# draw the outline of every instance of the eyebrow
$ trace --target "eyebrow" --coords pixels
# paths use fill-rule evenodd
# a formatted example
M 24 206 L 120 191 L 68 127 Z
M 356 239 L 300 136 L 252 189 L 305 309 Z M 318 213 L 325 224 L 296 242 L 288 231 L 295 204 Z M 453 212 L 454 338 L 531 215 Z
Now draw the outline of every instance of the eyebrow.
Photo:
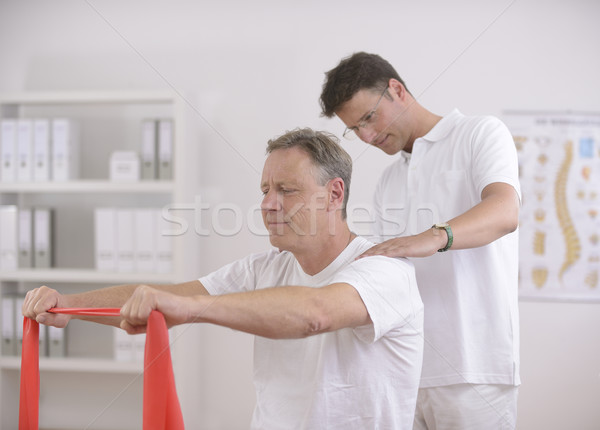
M 286 180 L 276 181 L 273 186 L 279 187 L 283 187 L 281 186 L 288 187 L 299 187 L 299 182 L 293 179 L 291 180 Z M 261 182 L 260 187 L 262 189 L 269 186 L 269 182 Z

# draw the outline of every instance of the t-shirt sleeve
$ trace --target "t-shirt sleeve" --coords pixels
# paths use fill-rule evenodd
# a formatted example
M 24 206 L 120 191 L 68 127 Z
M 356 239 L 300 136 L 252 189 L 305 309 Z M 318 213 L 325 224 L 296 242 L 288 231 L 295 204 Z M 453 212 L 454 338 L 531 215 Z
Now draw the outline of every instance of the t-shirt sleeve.
M 487 185 L 497 182 L 504 182 L 514 187 L 520 199 L 521 195 L 518 174 L 518 161 L 516 149 L 512 136 L 505 124 L 495 117 L 485 117 L 477 127 L 473 136 L 472 147 L 473 171 L 473 180 L 479 196 Z
M 253 254 L 241 259 L 228 264 L 213 272 L 203 277 L 199 278 L 199 280 L 211 295 L 219 295 L 231 293 L 251 291 L 255 290 L 257 285 L 256 281 L 259 277 L 261 270 L 272 257 L 274 251 L 269 251 L 263 253 Z
M 332 283 L 346 283 L 352 285 L 357 291 L 366 307 L 373 324 L 356 328 L 355 333 L 362 341 L 369 343 L 374 342 L 383 336 L 388 335 L 393 331 L 413 322 L 417 322 L 417 317 L 421 314 L 423 307 L 417 288 L 413 265 L 405 259 L 397 259 L 380 256 L 372 256 L 355 261 L 339 272 L 334 278 Z

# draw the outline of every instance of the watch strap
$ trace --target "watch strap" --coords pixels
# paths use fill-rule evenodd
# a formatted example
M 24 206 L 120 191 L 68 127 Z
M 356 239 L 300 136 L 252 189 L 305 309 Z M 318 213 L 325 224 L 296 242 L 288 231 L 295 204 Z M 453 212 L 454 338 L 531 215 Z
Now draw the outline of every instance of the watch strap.
M 441 229 L 445 230 L 447 234 L 448 239 L 445 247 L 437 250 L 439 251 L 437 252 L 444 252 L 448 250 L 452 246 L 453 242 L 453 234 L 450 226 L 446 223 L 442 224 L 435 224 L 431 227 L 442 230 Z

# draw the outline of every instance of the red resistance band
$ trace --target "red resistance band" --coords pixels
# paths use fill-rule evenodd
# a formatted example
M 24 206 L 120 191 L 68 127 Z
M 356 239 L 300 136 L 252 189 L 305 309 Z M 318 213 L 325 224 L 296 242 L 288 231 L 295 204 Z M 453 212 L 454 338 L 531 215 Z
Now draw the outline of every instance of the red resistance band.
M 147 322 L 147 332 L 145 348 L 143 394 L 143 430 L 184 430 L 183 418 L 176 391 L 169 346 L 168 330 L 163 315 L 157 311 L 152 311 Z M 38 430 L 40 378 L 39 373 L 39 324 L 35 321 L 24 317 L 23 328 L 23 339 L 21 368 L 19 420 L 19 430 Z M 48 312 L 88 315 L 119 316 L 119 308 L 79 309 L 64 309 L 54 308 Z

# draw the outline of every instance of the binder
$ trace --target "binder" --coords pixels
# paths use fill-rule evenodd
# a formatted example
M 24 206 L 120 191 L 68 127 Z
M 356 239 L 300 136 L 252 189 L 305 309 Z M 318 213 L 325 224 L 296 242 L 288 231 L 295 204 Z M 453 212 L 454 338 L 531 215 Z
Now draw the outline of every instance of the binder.
M 18 252 L 18 268 L 29 268 L 33 267 L 33 222 L 32 211 L 29 209 L 19 209 L 18 243 L 19 247 Z
M 143 362 L 145 353 L 146 333 L 139 333 L 141 334 L 131 335 L 132 341 L 133 357 L 133 361 L 138 362 Z
M 17 206 L 11 205 L 0 206 L 0 270 L 16 270 L 18 266 L 18 244 L 17 240 L 18 222 L 18 211 Z
M 48 339 L 47 341 L 48 357 L 53 358 L 62 358 L 67 356 L 67 345 L 66 338 L 67 328 L 59 328 L 51 326 L 48 326 Z
M 116 224 L 116 210 L 112 208 L 95 208 L 95 251 L 96 269 L 102 271 L 113 272 L 117 270 L 117 255 L 116 251 L 117 247 L 116 243 L 117 239 Z
M 171 119 L 159 119 L 158 140 L 159 167 L 158 170 L 160 180 L 171 180 L 173 176 L 173 122 Z
M 47 326 L 44 326 L 39 328 L 39 355 L 42 356 L 47 357 L 48 355 L 48 340 L 47 342 L 48 337 L 47 330 L 48 332 Z M 17 320 L 17 324 L 21 323 Z
M 22 182 L 31 182 L 33 178 L 32 161 L 33 163 L 33 124 L 32 120 L 26 119 L 19 119 L 17 122 L 17 181 Z
M 135 241 L 135 251 L 134 255 L 136 272 L 145 273 L 153 273 L 156 265 L 156 238 L 155 215 L 155 210 L 151 209 L 136 209 L 134 213 L 135 221 L 134 225 L 135 229 L 134 233 Z
M 122 362 L 130 362 L 134 360 L 133 341 L 133 336 L 131 336 L 125 331 L 117 327 L 113 327 L 113 349 L 114 357 L 115 361 Z
M 21 314 L 21 310 L 23 305 L 24 300 L 24 296 L 15 296 L 15 304 L 14 317 L 16 332 L 16 340 L 17 356 L 20 356 L 21 354 L 23 342 L 23 325 L 18 323 L 22 320 Z
M 16 335 L 16 318 L 15 299 L 11 296 L 3 296 L 1 302 L 2 316 L 1 320 L 2 326 L 2 337 L 1 354 L 4 356 L 14 356 L 17 354 Z
M 142 121 L 141 134 L 142 137 L 141 142 L 141 162 L 142 166 L 141 173 L 142 180 L 153 180 L 158 179 L 157 158 L 157 122 L 152 119 Z
M 78 179 L 79 175 L 79 153 L 78 128 L 75 122 L 68 119 L 56 119 L 52 121 L 52 172 L 54 181 L 69 181 Z
M 0 122 L 0 139 L 1 153 L 0 180 L 3 182 L 15 182 L 17 178 L 17 151 L 16 147 L 17 131 L 17 121 L 12 119 L 6 119 L 1 121 Z
M 173 273 L 172 240 L 172 236 L 169 235 L 169 231 L 171 227 L 170 223 L 163 218 L 161 209 L 155 210 L 155 215 L 157 231 L 156 252 L 156 273 Z
M 33 180 L 37 182 L 45 182 L 51 180 L 51 152 L 50 129 L 50 121 L 47 119 L 38 119 L 33 121 Z
M 117 272 L 134 272 L 134 214 L 133 210 L 127 209 L 117 209 L 116 213 L 117 225 L 116 232 L 117 230 L 117 248 Z
M 52 209 L 46 208 L 35 208 L 33 212 L 34 220 L 34 268 L 49 268 L 53 266 L 53 213 Z

